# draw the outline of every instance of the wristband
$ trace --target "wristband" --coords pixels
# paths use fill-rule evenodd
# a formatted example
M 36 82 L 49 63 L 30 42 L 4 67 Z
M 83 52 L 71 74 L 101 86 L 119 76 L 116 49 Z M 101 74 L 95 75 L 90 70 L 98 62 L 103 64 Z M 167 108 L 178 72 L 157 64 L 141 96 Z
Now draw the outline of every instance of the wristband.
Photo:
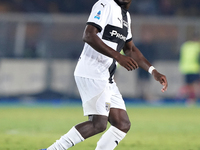
M 152 72 L 155 68 L 152 66 L 150 66 L 148 70 L 149 73 L 152 74 Z

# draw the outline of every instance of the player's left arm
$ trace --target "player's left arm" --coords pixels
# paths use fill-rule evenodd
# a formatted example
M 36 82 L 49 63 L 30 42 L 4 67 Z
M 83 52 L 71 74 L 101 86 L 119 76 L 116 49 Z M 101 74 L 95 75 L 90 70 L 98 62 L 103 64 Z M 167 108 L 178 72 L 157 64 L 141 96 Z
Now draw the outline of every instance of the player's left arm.
M 140 67 L 146 71 L 149 71 L 149 69 L 152 65 L 151 64 L 144 56 L 141 52 L 135 45 L 132 41 L 130 41 L 126 43 L 123 49 L 123 50 L 125 54 L 126 55 L 132 58 L 137 62 L 139 67 Z M 160 90 L 163 92 L 167 90 L 168 84 L 166 76 L 160 73 L 155 69 L 153 69 L 152 74 L 153 75 L 155 80 L 159 82 L 163 85 L 163 88 Z

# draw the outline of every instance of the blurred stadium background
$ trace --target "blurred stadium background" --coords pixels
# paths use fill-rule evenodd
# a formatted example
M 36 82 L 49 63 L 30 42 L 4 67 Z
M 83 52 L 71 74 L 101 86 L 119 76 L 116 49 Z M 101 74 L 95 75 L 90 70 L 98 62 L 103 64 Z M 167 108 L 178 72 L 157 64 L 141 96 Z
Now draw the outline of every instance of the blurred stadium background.
M 79 94 L 75 84 L 73 75 L 74 69 L 83 46 L 82 35 L 89 14 L 92 6 L 97 0 L 0 0 L 0 102 L 7 102 L 16 101 L 31 102 L 41 100 L 51 101 L 50 100 L 66 101 L 70 99 L 79 99 Z M 157 102 L 165 101 L 176 102 L 182 102 L 178 94 L 180 89 L 184 83 L 183 76 L 179 71 L 179 52 L 181 44 L 190 38 L 196 32 L 200 32 L 200 0 L 133 0 L 130 10 L 132 21 L 133 39 L 135 43 L 150 61 L 159 71 L 167 76 L 169 84 L 168 92 L 162 93 L 160 92 L 161 86 L 153 78 L 149 78 L 143 73 L 139 73 L 139 70 L 128 72 L 119 66 L 115 77 L 121 92 L 123 96 L 131 101 L 153 101 L 158 100 Z M 149 47 L 143 49 L 142 47 Z

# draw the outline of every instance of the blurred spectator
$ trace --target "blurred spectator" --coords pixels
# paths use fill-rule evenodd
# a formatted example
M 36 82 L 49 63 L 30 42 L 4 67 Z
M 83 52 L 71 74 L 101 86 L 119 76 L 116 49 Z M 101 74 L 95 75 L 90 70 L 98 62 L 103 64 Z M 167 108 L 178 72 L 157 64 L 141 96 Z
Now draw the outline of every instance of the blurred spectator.
M 160 0 L 159 7 L 159 8 L 160 15 L 174 15 L 175 11 L 174 6 L 172 4 L 171 0 Z
M 47 10 L 49 11 L 47 12 L 54 13 L 60 13 L 60 10 L 58 4 L 57 5 L 56 1 L 53 1 L 53 0 L 49 2 Z
M 0 13 L 6 13 L 11 11 L 11 8 L 10 3 L 5 0 L 0 0 Z
M 178 1 L 173 1 L 174 5 L 176 8 L 176 15 L 181 16 L 196 16 L 194 17 L 200 16 L 200 1 L 198 0 L 176 0 Z
M 25 47 L 26 50 L 24 52 L 24 56 L 22 57 L 29 58 L 38 58 L 39 57 L 37 53 L 36 44 L 34 43 L 30 43 L 29 45 Z
M 190 104 L 194 103 L 197 100 L 199 92 L 200 78 L 200 40 L 199 35 L 195 34 L 192 38 L 191 40 L 187 41 L 181 46 L 180 57 L 180 71 L 185 77 L 185 85 L 181 88 L 179 92 L 179 96 L 182 98 L 186 98 L 189 105 Z
M 141 38 L 141 41 L 137 43 L 136 44 L 137 47 L 142 53 L 149 61 L 152 64 L 155 58 L 155 44 L 153 40 L 153 34 L 149 31 L 144 31 Z M 150 74 L 142 69 L 140 67 L 138 70 L 138 88 L 139 98 L 148 100 L 152 98 L 151 97 L 149 90 L 150 83 Z
M 138 14 L 143 15 L 156 15 L 158 10 L 157 7 L 157 5 L 156 0 L 138 0 L 136 4 L 135 5 L 135 9 L 137 10 L 135 10 Z
M 188 12 L 184 15 L 191 16 L 196 16 L 200 15 L 200 12 L 199 14 L 200 10 L 200 1 L 198 0 L 191 0 L 193 1 L 189 0 L 185 0 L 183 1 L 184 9 Z
M 17 12 L 22 13 L 20 12 L 35 13 L 89 13 L 91 6 L 98 0 L 43 0 L 0 0 L 0 12 Z M 191 16 L 200 16 L 200 0 L 178 0 L 174 1 L 172 0 L 134 0 L 131 5 L 130 12 L 131 12 L 138 15 L 170 15 Z

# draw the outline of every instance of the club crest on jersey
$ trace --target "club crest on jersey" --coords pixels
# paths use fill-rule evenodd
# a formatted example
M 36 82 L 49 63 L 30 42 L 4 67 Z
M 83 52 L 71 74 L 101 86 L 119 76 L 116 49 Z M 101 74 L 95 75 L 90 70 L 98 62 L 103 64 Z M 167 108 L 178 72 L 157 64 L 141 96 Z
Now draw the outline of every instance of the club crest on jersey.
M 110 111 L 110 103 L 106 102 L 105 105 L 106 111 Z
M 98 19 L 99 20 L 100 19 L 101 11 L 99 11 L 94 18 Z

